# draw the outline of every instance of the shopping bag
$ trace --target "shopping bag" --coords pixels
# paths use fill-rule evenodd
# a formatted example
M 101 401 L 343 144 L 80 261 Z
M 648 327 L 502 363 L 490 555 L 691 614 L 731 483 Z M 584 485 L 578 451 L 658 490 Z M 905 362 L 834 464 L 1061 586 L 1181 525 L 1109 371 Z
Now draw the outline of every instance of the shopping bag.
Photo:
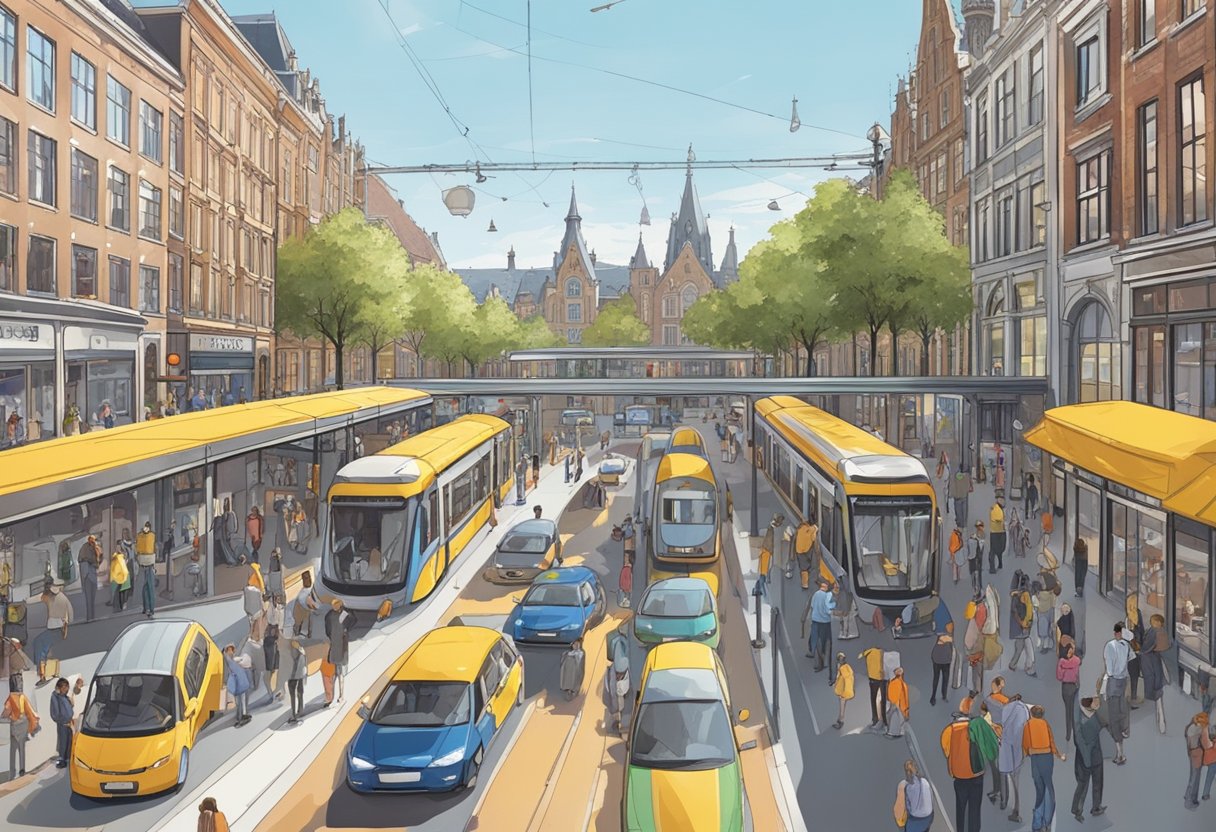
M 58 678 L 60 674 L 60 659 L 49 657 L 44 661 L 44 672 L 46 678 Z
M 952 689 L 957 689 L 961 688 L 963 681 L 963 663 L 959 653 L 955 650 L 951 664 L 951 685 Z

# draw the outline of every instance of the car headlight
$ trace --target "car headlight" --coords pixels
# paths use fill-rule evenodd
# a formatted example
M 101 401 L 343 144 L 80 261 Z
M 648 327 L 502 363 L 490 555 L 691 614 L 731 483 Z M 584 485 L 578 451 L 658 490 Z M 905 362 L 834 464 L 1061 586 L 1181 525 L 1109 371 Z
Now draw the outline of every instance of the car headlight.
M 465 750 L 462 748 L 458 748 L 440 757 L 435 759 L 430 763 L 428 767 L 442 767 L 454 765 L 462 761 L 464 757 Z
M 712 637 L 718 632 L 718 627 L 715 625 L 710 628 L 704 632 L 704 636 L 708 637 Z
M 565 630 L 573 630 L 580 629 L 584 626 L 584 622 L 573 622 L 563 626 L 562 629 Z
M 81 759 L 78 756 L 75 760 L 76 765 L 81 768 L 87 771 L 93 771 L 92 767 L 87 764 Z
M 514 626 L 518 627 L 522 627 L 524 623 L 522 618 L 517 618 L 514 622 Z
M 375 764 L 367 760 L 352 754 L 349 761 L 352 769 L 363 771 L 370 770 L 376 768 Z
M 162 758 L 151 764 L 149 768 L 153 769 L 157 769 L 161 767 L 170 761 L 171 755 Z

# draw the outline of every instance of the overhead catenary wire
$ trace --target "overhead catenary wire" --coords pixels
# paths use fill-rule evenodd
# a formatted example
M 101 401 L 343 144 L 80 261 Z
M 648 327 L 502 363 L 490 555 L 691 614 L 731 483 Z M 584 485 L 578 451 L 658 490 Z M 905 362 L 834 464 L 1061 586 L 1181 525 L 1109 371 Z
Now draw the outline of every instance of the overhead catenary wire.
M 553 171 L 682 170 L 688 168 L 710 170 L 745 169 L 799 169 L 830 168 L 834 170 L 872 170 L 873 162 L 869 154 L 840 154 L 826 157 L 794 157 L 738 160 L 624 161 L 602 161 L 476 163 L 471 161 L 448 164 L 441 163 L 400 166 L 369 166 L 368 172 L 386 174 L 442 173 L 473 173 L 478 169 L 485 171 Z

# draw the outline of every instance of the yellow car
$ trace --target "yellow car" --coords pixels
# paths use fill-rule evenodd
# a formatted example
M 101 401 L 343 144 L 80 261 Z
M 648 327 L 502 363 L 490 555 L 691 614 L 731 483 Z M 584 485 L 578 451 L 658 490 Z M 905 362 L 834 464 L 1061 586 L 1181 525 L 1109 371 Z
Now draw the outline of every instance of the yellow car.
M 122 632 L 101 661 L 90 687 L 80 730 L 73 743 L 69 767 L 71 791 L 91 799 L 154 794 L 183 786 L 188 773 L 190 753 L 204 724 L 219 709 L 223 675 L 221 652 L 205 629 L 194 621 L 164 619 L 135 622 Z
M 677 641 L 657 645 L 649 652 L 642 673 L 627 748 L 627 767 L 622 809 L 622 832 L 744 832 L 751 824 L 747 809 L 724 669 L 715 651 L 704 643 Z M 740 711 L 740 721 L 748 719 L 747 711 Z

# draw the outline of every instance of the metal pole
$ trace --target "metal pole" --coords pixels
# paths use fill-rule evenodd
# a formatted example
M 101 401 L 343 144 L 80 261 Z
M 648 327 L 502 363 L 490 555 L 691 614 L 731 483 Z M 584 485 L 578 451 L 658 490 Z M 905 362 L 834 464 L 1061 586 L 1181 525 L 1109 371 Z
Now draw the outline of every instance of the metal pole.
M 753 399 L 749 396 L 747 400 L 750 422 L 749 436 L 751 447 L 751 476 L 750 537 L 759 537 L 758 486 L 758 475 L 756 461 L 756 456 L 758 452 L 758 447 L 755 426 L 755 409 Z
M 781 617 L 780 608 L 773 606 L 771 615 L 772 651 L 772 685 L 773 721 L 772 728 L 774 739 L 780 742 L 780 721 L 779 717 L 780 707 L 779 667 L 778 630 Z
M 755 602 L 755 617 L 756 633 L 754 638 L 751 643 L 753 648 L 760 649 L 764 648 L 766 644 L 762 631 L 762 602 L 761 585 L 758 580 L 754 586 L 752 594 Z

